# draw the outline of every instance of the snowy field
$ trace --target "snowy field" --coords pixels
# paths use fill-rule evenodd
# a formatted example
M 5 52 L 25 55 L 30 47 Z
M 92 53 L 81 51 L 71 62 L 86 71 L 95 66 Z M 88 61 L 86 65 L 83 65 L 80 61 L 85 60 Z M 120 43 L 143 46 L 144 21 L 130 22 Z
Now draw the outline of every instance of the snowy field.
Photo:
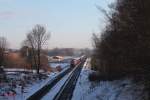
M 7 81 L 9 82 L 1 82 L 0 86 L 1 88 L 0 87 L 0 91 L 1 97 L 0 95 L 0 100 L 26 100 L 27 96 L 28 97 L 44 86 L 50 79 L 53 79 L 51 78 L 55 76 L 45 76 L 39 80 L 36 75 L 29 73 L 31 74 L 26 75 L 25 73 L 24 76 L 25 77 L 20 77 L 23 75 L 19 74 L 13 74 L 7 75 Z M 24 89 L 22 89 L 22 86 L 23 86 Z M 13 92 L 16 94 L 11 93 Z M 21 84 L 25 84 L 23 85 Z
M 57 68 L 55 67 L 59 66 L 63 69 L 71 64 L 67 63 L 49 63 L 49 65 L 53 68 Z
M 72 100 L 147 100 L 149 99 L 144 99 L 145 94 L 144 90 L 144 86 L 143 85 L 138 83 L 138 84 L 131 81 L 133 80 L 129 79 L 125 79 L 112 81 L 105 81 L 95 82 L 91 82 L 88 80 L 88 76 L 92 71 L 90 69 L 90 63 L 89 65 L 90 59 L 87 59 L 86 63 L 85 64 L 83 69 L 82 70 L 76 86 L 73 95 Z
M 17 70 L 11 69 L 13 70 L 9 69 L 9 71 L 12 71 L 8 73 L 7 74 L 7 78 L 8 82 L 0 82 L 0 100 L 25 100 L 30 96 L 40 89 L 45 85 L 49 83 L 52 79 L 61 73 L 62 73 L 69 68 L 68 64 L 62 64 L 63 68 L 64 67 L 62 71 L 58 73 L 59 72 L 56 72 L 44 75 L 39 81 L 39 79 L 36 75 L 32 73 L 24 74 L 17 72 L 12 72 L 15 71 Z M 22 88 L 22 82 L 24 85 L 23 90 Z M 14 83 L 14 88 L 13 86 Z

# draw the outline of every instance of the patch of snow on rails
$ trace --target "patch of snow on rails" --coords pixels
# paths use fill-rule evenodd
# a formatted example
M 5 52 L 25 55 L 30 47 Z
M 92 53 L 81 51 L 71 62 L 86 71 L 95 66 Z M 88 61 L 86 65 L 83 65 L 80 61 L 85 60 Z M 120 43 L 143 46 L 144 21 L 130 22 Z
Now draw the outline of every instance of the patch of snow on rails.
M 49 92 L 49 93 L 45 95 L 42 99 L 43 100 L 53 100 L 53 99 L 55 96 L 60 90 L 63 85 L 70 75 L 70 73 L 66 75 L 52 88 Z
M 36 85 L 31 88 L 27 89 L 28 90 L 32 91 L 28 93 L 29 94 L 24 97 L 26 97 L 25 100 L 32 95 L 37 91 L 46 85 L 48 85 L 51 81 L 55 80 L 53 79 L 55 78 L 59 75 L 67 70 L 68 70 L 69 67 L 66 67 L 64 70 L 59 73 L 54 75 L 54 76 L 47 79 L 47 81 L 46 79 L 44 83 L 41 83 Z

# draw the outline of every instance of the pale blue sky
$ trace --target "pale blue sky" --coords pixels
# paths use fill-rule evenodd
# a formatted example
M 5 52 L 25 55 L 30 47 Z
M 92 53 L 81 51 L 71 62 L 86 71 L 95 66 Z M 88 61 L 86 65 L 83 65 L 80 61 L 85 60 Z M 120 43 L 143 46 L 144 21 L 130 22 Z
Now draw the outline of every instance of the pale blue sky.
M 50 33 L 51 31 L 51 37 L 49 41 L 48 48 L 50 49 L 56 47 L 60 47 L 87 48 L 91 48 L 91 40 L 92 32 L 99 32 L 104 26 L 104 16 L 98 10 L 95 5 L 98 5 L 106 9 L 108 4 L 114 0 L 0 0 L 0 36 L 5 36 L 7 39 L 11 48 L 20 48 L 21 44 L 21 42 L 25 39 L 26 33 L 27 33 L 37 24 L 41 24 L 45 26 Z

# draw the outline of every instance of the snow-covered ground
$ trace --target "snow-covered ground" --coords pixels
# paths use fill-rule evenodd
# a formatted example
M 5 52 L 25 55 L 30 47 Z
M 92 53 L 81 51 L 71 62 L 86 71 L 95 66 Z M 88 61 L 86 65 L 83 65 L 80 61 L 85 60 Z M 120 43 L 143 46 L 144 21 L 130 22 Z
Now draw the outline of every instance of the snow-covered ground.
M 23 93 L 23 96 L 21 96 L 21 98 L 17 100 L 26 100 L 29 97 L 34 94 L 35 92 L 42 88 L 42 87 L 45 86 L 52 78 L 55 77 L 56 74 L 53 76 L 48 77 L 46 80 L 42 80 L 42 81 L 40 80 L 36 82 L 34 85 L 30 86 L 25 89 L 26 93 Z M 20 97 L 20 95 L 18 96 L 18 98 Z M 22 98 L 23 97 L 23 98 Z
M 14 95 L 8 95 L 10 96 L 4 95 L 5 96 L 1 95 L 0 96 L 0 100 L 25 100 L 33 94 L 40 89 L 45 85 L 47 84 L 56 77 L 60 74 L 62 73 L 70 67 L 64 64 L 63 66 L 65 66 L 63 70 L 62 71 L 58 73 L 59 72 L 55 73 L 51 73 L 44 79 L 39 80 L 35 75 L 35 78 L 33 78 L 34 76 L 34 74 L 30 73 L 30 75 L 25 75 L 31 78 L 29 79 L 24 79 L 21 77 L 23 75 L 17 72 L 10 72 L 8 76 L 10 80 L 10 82 L 0 84 L 0 95 L 2 92 L 3 91 L 7 90 L 7 87 L 10 91 L 11 87 L 12 81 L 13 80 L 17 82 L 15 83 L 17 87 L 12 89 L 16 91 L 16 94 Z M 23 91 L 24 91 L 22 94 L 21 90 L 21 86 L 19 85 L 23 79 L 24 80 L 25 80 L 25 85 Z
M 29 74 L 32 76 L 26 75 L 25 76 L 29 78 L 30 76 L 30 79 L 29 80 L 25 80 L 22 76 L 22 80 L 20 76 L 22 75 L 21 74 L 17 74 L 15 75 L 16 74 L 7 76 L 8 77 L 11 79 L 10 82 L 6 82 L 3 84 L 1 84 L 1 88 L 2 90 L 0 90 L 0 93 L 2 93 L 3 90 L 4 92 L 5 95 L 3 97 L 2 95 L 0 96 L 0 100 L 25 100 L 34 93 L 41 88 L 46 84 L 47 84 L 48 81 L 52 79 L 52 76 L 46 77 L 45 78 L 47 79 L 42 78 L 44 79 L 39 80 L 39 79 L 35 77 L 36 78 L 32 78 L 34 77 L 34 74 Z M 10 91 L 13 90 L 17 93 L 14 95 L 7 95 L 7 92 L 4 91 Z M 13 80 L 13 82 L 15 82 L 16 87 L 14 88 L 13 89 L 11 85 Z M 19 85 L 22 83 L 23 81 L 25 85 L 24 86 L 23 93 L 21 87 L 23 86 Z M 19 77 L 17 76 L 20 75 Z
M 64 76 L 54 87 L 50 90 L 48 94 L 47 94 L 41 99 L 44 100 L 53 100 L 53 99 L 60 90 L 63 85 L 70 75 L 71 71 L 70 73 Z
M 9 72 L 7 73 L 12 72 L 17 72 L 26 71 L 31 72 L 35 72 L 36 70 L 25 69 L 19 68 L 4 68 L 4 71 Z M 40 70 L 40 72 L 44 72 L 44 70 Z
M 67 63 L 49 63 L 49 65 L 53 68 L 57 68 L 55 67 L 59 66 L 63 69 L 71 64 Z
M 73 95 L 72 100 L 147 100 L 149 99 L 144 99 L 146 93 L 145 93 L 144 89 L 144 85 L 140 83 L 135 83 L 131 80 L 133 79 L 127 79 L 129 78 L 119 80 L 109 81 L 90 82 L 88 79 L 88 75 L 93 72 L 90 68 L 91 68 L 90 62 L 90 58 L 88 58 L 85 63 L 83 68 L 78 79 L 77 84 L 74 91 Z M 34 82 L 27 84 L 27 85 L 24 90 L 24 93 L 21 93 L 21 89 L 19 86 L 15 89 L 17 93 L 15 96 L 0 96 L 0 100 L 26 100 L 26 98 L 30 96 L 34 93 L 39 89 L 43 87 L 44 85 L 49 83 L 52 79 L 64 71 L 67 70 L 67 67 L 64 68 L 62 72 L 58 73 L 52 73 L 52 75 L 49 75 L 48 78 L 40 80 L 34 80 Z M 68 78 L 70 74 L 67 74 L 53 87 L 47 95 L 42 98 L 42 100 L 53 100 L 54 97 L 59 91 L 62 86 Z M 5 86 L 6 89 L 9 86 Z M 1 87 L 3 84 L 0 84 Z M 15 77 L 14 75 L 13 77 Z M 17 76 L 16 78 L 18 78 Z M 1 88 L 0 89 L 1 91 Z
M 71 65 L 70 64 L 70 62 L 73 57 L 65 56 L 63 60 L 61 62 L 57 61 L 59 62 L 53 61 L 55 62 L 49 62 L 49 66 L 53 68 L 55 68 L 59 66 L 63 69 L 67 66 Z
M 29 88 L 25 89 L 29 91 L 31 91 L 27 93 L 25 97 L 27 98 L 33 94 L 34 93 L 45 85 L 49 83 L 49 82 L 53 80 L 53 78 L 57 77 L 57 76 L 67 70 L 69 67 L 65 67 L 65 69 L 59 73 L 54 74 L 50 75 L 51 76 L 42 82 L 38 83 L 37 83 L 33 86 Z M 65 78 L 67 76 L 66 74 Z M 62 80 L 64 80 L 63 78 Z M 21 98 L 21 100 L 22 100 L 22 99 Z M 26 99 L 25 98 L 25 100 L 26 100 Z M 48 100 L 49 100 L 49 99 L 48 98 Z
M 147 100 L 149 99 L 144 99 L 146 93 L 145 93 L 144 89 L 144 85 L 143 85 L 139 83 L 135 83 L 130 79 L 125 79 L 110 81 L 91 82 L 88 79 L 88 75 L 93 71 L 91 70 L 90 69 L 90 59 L 87 59 L 86 63 L 85 64 L 83 69 L 82 70 L 76 85 L 73 95 L 72 100 Z

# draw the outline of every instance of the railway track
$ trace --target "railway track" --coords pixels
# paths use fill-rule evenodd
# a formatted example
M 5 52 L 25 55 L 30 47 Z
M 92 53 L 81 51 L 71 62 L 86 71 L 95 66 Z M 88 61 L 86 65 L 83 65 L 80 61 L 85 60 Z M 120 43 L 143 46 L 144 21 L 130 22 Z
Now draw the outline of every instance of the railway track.
M 76 67 L 70 76 L 64 84 L 60 90 L 54 98 L 54 100 L 71 100 L 73 93 L 74 89 L 76 85 L 77 80 L 80 74 L 82 68 L 85 61 L 85 60 L 81 62 L 82 63 L 78 65 L 80 66 L 76 66 Z
M 67 74 L 72 70 L 72 68 L 68 68 L 68 69 L 64 71 L 64 72 L 59 74 L 59 75 L 48 82 L 47 85 L 46 85 L 35 93 L 34 94 L 27 98 L 27 100 L 40 100 L 44 95 L 48 93 L 53 86 L 59 81 Z
M 71 67 L 63 73 L 62 73 L 56 77 L 52 80 L 47 83 L 47 85 L 46 85 L 41 89 L 34 94 L 27 98 L 27 100 L 41 100 L 46 94 L 47 96 L 47 94 L 56 83 L 57 85 L 57 81 L 58 82 L 66 75 L 70 72 L 71 72 L 70 76 L 69 77 L 61 88 L 60 90 L 54 98 L 54 100 L 70 100 L 72 97 L 73 91 L 75 87 L 77 80 L 80 74 L 82 68 L 85 61 L 85 60 L 86 59 L 82 60 L 82 62 L 75 66 L 76 67 L 72 69 Z

